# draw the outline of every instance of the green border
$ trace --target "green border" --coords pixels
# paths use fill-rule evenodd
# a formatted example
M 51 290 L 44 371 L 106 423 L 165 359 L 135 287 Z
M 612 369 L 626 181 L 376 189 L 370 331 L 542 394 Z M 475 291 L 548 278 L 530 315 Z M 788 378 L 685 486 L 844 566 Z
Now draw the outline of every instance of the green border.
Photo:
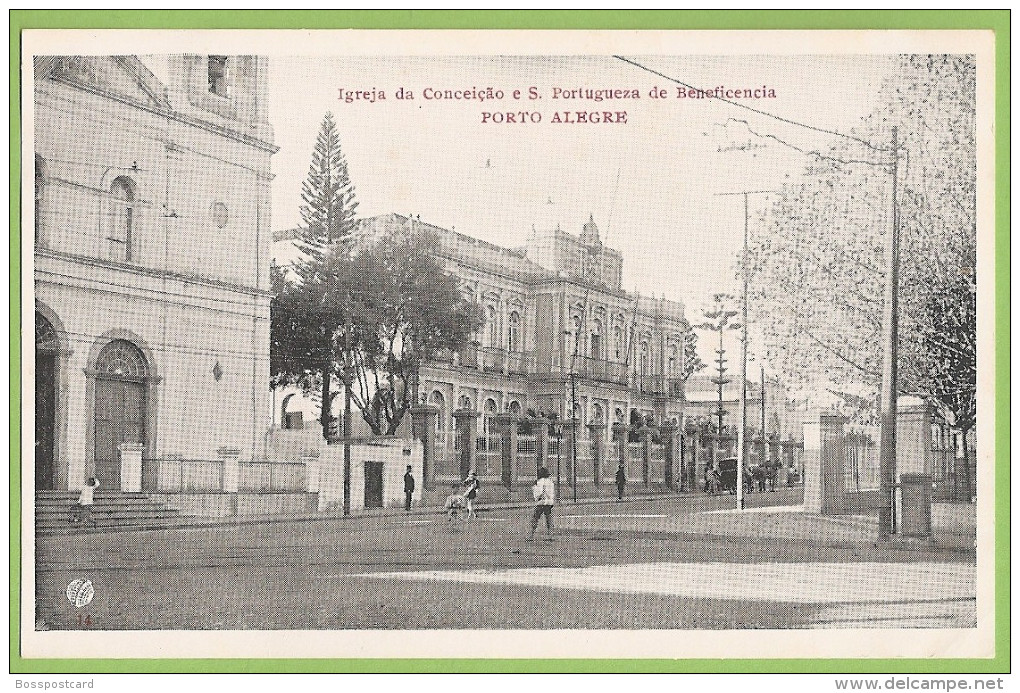
M 19 231 L 20 149 L 20 31 L 31 28 L 272 29 L 678 29 L 921 29 L 990 30 L 995 32 L 996 94 L 995 98 L 996 208 L 996 316 L 996 438 L 995 657 L 991 659 L 959 659 L 617 660 L 549 659 L 545 660 L 365 659 L 237 659 L 121 660 L 25 659 L 20 656 L 20 465 L 10 464 L 10 605 L 11 610 L 10 673 L 108 673 L 319 672 L 666 672 L 689 673 L 722 672 L 773 673 L 1009 673 L 1010 633 L 1009 305 L 1010 17 L 1009 10 L 827 11 L 571 11 L 480 11 L 242 11 L 232 10 L 132 11 L 11 10 L 10 17 L 10 141 L 11 150 L 10 243 L 11 460 L 20 460 L 20 236 Z

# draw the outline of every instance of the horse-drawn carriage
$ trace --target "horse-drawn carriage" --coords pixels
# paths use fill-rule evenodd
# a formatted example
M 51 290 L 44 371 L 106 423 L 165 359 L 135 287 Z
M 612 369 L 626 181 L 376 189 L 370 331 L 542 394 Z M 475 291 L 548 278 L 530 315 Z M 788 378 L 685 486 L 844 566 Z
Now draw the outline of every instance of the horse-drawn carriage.
M 763 465 L 754 463 L 744 467 L 743 482 L 745 493 L 775 491 L 779 468 L 779 464 L 771 464 Z M 716 468 L 707 474 L 712 478 L 706 484 L 706 492 L 713 493 L 723 492 L 730 493 L 736 493 L 737 485 L 737 458 L 725 458 L 718 461 Z

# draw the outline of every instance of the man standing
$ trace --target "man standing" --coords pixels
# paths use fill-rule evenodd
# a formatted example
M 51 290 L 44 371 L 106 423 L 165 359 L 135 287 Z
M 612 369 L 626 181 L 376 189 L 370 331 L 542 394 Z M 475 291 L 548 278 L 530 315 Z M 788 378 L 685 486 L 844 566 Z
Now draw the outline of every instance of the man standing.
M 624 491 L 626 483 L 626 476 L 623 464 L 620 464 L 616 473 L 615 479 L 618 492 L 618 502 L 622 501 L 624 496 Z
M 408 464 L 404 478 L 405 508 L 405 512 L 409 512 L 411 508 L 413 493 L 415 489 L 415 480 L 412 473 L 412 466 Z
M 550 473 L 547 468 L 543 467 L 538 470 L 536 483 L 533 487 L 533 495 L 536 505 L 532 516 L 530 533 L 527 540 L 532 541 L 540 518 L 544 514 L 547 528 L 547 539 L 553 541 L 552 532 L 553 526 L 552 511 L 555 500 L 555 487 L 550 477 Z

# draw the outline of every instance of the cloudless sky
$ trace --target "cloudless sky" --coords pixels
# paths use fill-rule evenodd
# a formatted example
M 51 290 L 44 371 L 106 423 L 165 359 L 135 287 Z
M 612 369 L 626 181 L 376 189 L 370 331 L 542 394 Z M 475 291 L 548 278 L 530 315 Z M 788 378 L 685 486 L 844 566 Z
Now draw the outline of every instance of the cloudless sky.
M 523 245 L 531 227 L 551 228 L 558 224 L 575 235 L 592 213 L 606 243 L 624 253 L 624 288 L 685 302 L 689 320 L 696 323 L 714 291 L 738 292 L 735 265 L 740 253 L 744 222 L 743 198 L 718 195 L 742 190 L 773 190 L 799 176 L 810 161 L 805 155 L 748 133 L 747 126 L 729 119 L 747 120 L 752 128 L 806 148 L 826 147 L 834 137 L 782 123 L 714 99 L 676 99 L 676 84 L 610 56 L 534 57 L 272 57 L 269 86 L 270 118 L 280 152 L 273 156 L 273 228 L 284 229 L 299 225 L 300 193 L 323 114 L 333 111 L 363 217 L 393 212 L 419 215 L 424 221 L 509 247 Z M 895 56 L 770 56 L 627 57 L 698 88 L 769 88 L 777 98 L 739 99 L 742 104 L 825 129 L 849 132 L 876 107 L 880 86 L 895 64 Z M 555 111 L 627 111 L 627 124 L 552 124 Z M 500 101 L 427 101 L 421 91 L 491 87 L 505 91 Z M 554 89 L 637 89 L 641 98 L 603 101 L 552 99 Z M 542 124 L 483 124 L 483 112 L 516 112 L 541 111 Z M 385 91 L 386 100 L 340 102 L 340 89 Z M 514 101 L 511 91 L 536 86 L 543 99 Z M 751 234 L 758 212 L 768 201 L 761 195 L 751 197 Z M 395 99 L 399 87 L 414 91 L 415 100 Z M 666 89 L 667 99 L 648 98 L 653 86 Z

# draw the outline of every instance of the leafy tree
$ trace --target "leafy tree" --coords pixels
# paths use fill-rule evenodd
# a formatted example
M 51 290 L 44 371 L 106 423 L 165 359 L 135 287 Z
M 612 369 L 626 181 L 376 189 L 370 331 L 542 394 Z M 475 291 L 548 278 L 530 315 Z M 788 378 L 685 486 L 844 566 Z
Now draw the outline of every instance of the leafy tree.
M 273 303 L 273 369 L 279 382 L 295 383 L 307 388 L 339 378 L 349 390 L 352 402 L 376 435 L 394 434 L 411 404 L 418 401 L 418 383 L 421 366 L 445 349 L 461 350 L 482 323 L 480 309 L 462 296 L 459 279 L 445 271 L 436 254 L 437 237 L 425 231 L 392 231 L 375 234 L 363 232 L 302 265 L 304 280 L 284 284 Z M 335 394 L 322 385 L 323 433 L 328 438 L 331 404 Z
M 769 360 L 803 391 L 819 391 L 819 384 L 838 395 L 849 409 L 874 415 L 881 378 L 882 310 L 884 303 L 885 251 L 892 222 L 892 126 L 897 126 L 897 219 L 901 242 L 899 365 L 898 392 L 919 395 L 933 403 L 949 423 L 966 433 L 972 425 L 976 377 L 974 308 L 976 223 L 975 64 L 970 56 L 914 55 L 901 57 L 897 76 L 882 89 L 883 104 L 852 133 L 868 143 L 844 138 L 823 152 L 812 152 L 814 160 L 800 181 L 786 185 L 763 217 L 768 231 L 752 241 L 747 261 L 750 274 L 752 320 L 766 336 Z
M 410 231 L 384 231 L 363 239 L 351 253 L 352 273 L 362 281 L 354 300 L 357 306 L 355 328 L 358 339 L 353 350 L 346 355 L 353 374 L 352 395 L 365 420 L 376 434 L 393 434 L 411 405 L 419 400 L 420 367 L 446 350 L 455 351 L 463 349 L 484 322 L 480 307 L 463 296 L 460 279 L 446 271 L 438 256 L 438 236 L 427 230 Z

